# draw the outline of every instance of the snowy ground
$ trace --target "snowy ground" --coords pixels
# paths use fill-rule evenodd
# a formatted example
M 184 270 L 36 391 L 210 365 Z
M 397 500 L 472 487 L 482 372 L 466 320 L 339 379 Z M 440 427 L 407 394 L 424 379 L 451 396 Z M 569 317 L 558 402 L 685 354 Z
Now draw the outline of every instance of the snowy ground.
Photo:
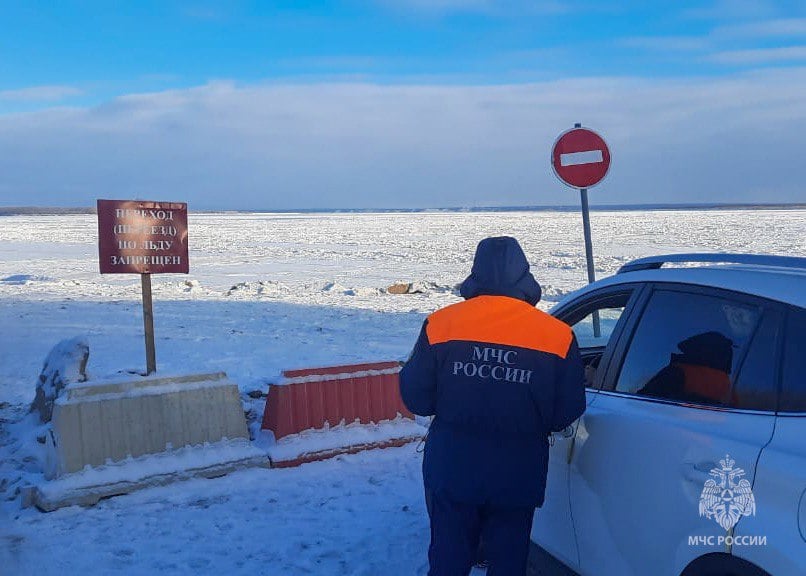
M 38 447 L 24 413 L 46 354 L 61 339 L 83 335 L 89 340 L 91 378 L 144 368 L 138 277 L 98 275 L 95 216 L 21 216 L 0 219 L 0 575 L 11 574 L 397 574 L 425 574 L 428 529 L 420 482 L 420 457 L 413 446 L 365 453 L 289 470 L 251 470 L 214 480 L 195 480 L 105 501 L 91 510 L 72 508 L 48 514 L 19 508 L 18 488 L 41 479 Z M 284 368 L 405 358 L 426 313 L 458 299 L 452 288 L 468 273 L 476 241 L 488 235 L 510 234 L 520 239 L 544 290 L 546 308 L 585 281 L 579 214 L 560 212 L 478 213 L 439 212 L 418 214 L 328 214 L 322 215 L 212 214 L 190 216 L 191 275 L 153 278 L 159 372 L 226 371 L 243 391 L 264 390 Z M 803 255 L 806 251 L 806 210 L 683 212 L 593 212 L 592 221 L 598 276 L 611 274 L 626 260 L 655 253 L 682 251 L 737 251 Z M 383 290 L 395 281 L 415 282 L 421 294 L 389 295 Z M 249 404 L 257 418 L 263 406 L 259 400 Z
M 336 575 L 425 574 L 428 522 L 423 512 L 418 455 L 411 444 L 401 449 L 380 450 L 291 469 L 242 471 L 216 480 L 195 480 L 103 501 L 93 509 L 69 508 L 46 514 L 28 511 L 14 520 L 2 545 L 9 547 L 8 555 L 15 570 L 7 572 L 0 566 L 1 574 L 139 574 L 254 574 L 281 575 L 306 574 Z

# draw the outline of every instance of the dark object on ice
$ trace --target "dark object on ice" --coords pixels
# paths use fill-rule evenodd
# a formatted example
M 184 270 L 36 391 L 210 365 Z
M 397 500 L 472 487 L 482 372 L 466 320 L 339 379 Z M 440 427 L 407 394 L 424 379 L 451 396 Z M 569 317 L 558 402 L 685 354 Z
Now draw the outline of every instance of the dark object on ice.
M 54 402 L 64 388 L 72 382 L 83 382 L 87 380 L 86 367 L 89 356 L 89 345 L 84 337 L 74 337 L 60 342 L 51 350 L 46 359 L 36 387 L 36 395 L 29 412 L 39 412 L 40 420 L 44 423 L 51 421 Z
M 254 390 L 250 390 L 246 395 L 253 399 L 258 399 L 263 398 L 267 396 L 267 394 L 261 390 L 256 389 Z
M 391 285 L 387 289 L 387 293 L 392 294 L 408 294 L 413 284 L 407 283 L 396 283 Z
M 386 288 L 387 294 L 417 294 L 440 293 L 452 292 L 458 294 L 458 286 L 448 286 L 440 285 L 434 282 L 428 281 L 418 281 L 410 283 L 400 282 L 393 284 Z

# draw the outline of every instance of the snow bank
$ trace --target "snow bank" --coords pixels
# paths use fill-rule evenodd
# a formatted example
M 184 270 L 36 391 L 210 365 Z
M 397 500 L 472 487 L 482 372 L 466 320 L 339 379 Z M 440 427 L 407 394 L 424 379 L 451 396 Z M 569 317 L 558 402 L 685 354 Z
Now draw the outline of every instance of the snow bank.
M 265 454 L 246 439 L 224 440 L 218 442 L 186 447 L 162 453 L 132 458 L 98 467 L 87 467 L 82 471 L 62 476 L 58 479 L 40 483 L 35 487 L 31 502 L 44 511 L 51 511 L 64 506 L 77 505 L 92 505 L 106 497 L 125 494 L 148 487 L 164 485 L 198 476 L 211 478 L 221 476 L 239 469 L 257 466 L 269 467 L 269 461 Z
M 297 434 L 286 436 L 275 442 L 270 432 L 263 432 L 258 441 L 266 450 L 273 463 L 318 460 L 331 456 L 336 453 L 342 453 L 374 446 L 381 446 L 393 442 L 401 444 L 422 439 L 427 432 L 427 428 L 409 418 L 399 418 L 389 421 L 383 421 L 376 424 L 351 423 L 317 430 L 309 430 Z
M 36 386 L 36 393 L 34 401 L 31 407 L 31 411 L 38 411 L 41 422 L 50 422 L 54 403 L 58 398 L 62 390 L 72 383 L 79 383 L 87 380 L 86 369 L 89 353 L 89 345 L 85 336 L 79 336 L 74 338 L 63 340 L 56 345 L 50 352 L 45 361 Z

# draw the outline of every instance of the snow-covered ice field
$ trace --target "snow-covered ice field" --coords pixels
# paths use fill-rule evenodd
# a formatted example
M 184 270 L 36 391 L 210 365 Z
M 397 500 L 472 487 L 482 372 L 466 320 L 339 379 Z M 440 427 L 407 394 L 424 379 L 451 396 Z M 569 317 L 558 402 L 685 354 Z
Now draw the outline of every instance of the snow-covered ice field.
M 45 355 L 61 339 L 84 335 L 90 343 L 90 378 L 144 368 L 139 278 L 131 275 L 98 275 L 95 216 L 0 216 L 0 575 L 95 574 L 425 574 L 428 525 L 422 501 L 420 458 L 415 446 L 363 453 L 287 470 L 247 470 L 214 480 L 194 480 L 104 501 L 92 509 L 69 508 L 48 514 L 20 508 L 17 492 L 24 484 L 41 480 L 39 449 L 25 415 Z M 226 371 L 243 391 L 264 390 L 285 368 L 405 358 L 426 313 L 458 300 L 453 288 L 468 274 L 476 242 L 485 236 L 507 234 L 519 238 L 544 289 L 544 309 L 586 282 L 580 215 L 574 212 L 431 212 L 367 214 L 202 214 L 190 216 L 191 274 L 158 276 L 153 279 L 158 370 L 165 373 Z M 714 210 L 710 211 L 593 212 L 592 225 L 598 277 L 609 275 L 629 259 L 663 252 L 726 251 L 806 255 L 806 210 Z M 397 281 L 414 282 L 420 294 L 390 295 L 383 289 Z M 245 398 L 257 418 L 263 403 Z

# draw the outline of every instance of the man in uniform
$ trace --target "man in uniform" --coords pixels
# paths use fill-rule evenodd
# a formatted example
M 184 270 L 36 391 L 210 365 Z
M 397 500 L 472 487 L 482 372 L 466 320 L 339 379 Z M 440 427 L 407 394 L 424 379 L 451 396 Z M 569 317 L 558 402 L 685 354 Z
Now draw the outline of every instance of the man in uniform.
M 463 282 L 460 293 L 466 300 L 439 310 L 426 319 L 411 356 L 400 373 L 401 396 L 409 409 L 416 414 L 434 417 L 426 443 L 423 468 L 425 488 L 430 498 L 431 541 L 429 550 L 430 576 L 468 576 L 481 537 L 489 565 L 488 576 L 521 576 L 525 574 L 533 513 L 543 503 L 548 463 L 548 439 L 551 433 L 565 429 L 583 413 L 585 406 L 583 367 L 574 335 L 568 325 L 535 308 L 542 292 L 516 239 L 496 236 L 479 242 L 470 276 Z

